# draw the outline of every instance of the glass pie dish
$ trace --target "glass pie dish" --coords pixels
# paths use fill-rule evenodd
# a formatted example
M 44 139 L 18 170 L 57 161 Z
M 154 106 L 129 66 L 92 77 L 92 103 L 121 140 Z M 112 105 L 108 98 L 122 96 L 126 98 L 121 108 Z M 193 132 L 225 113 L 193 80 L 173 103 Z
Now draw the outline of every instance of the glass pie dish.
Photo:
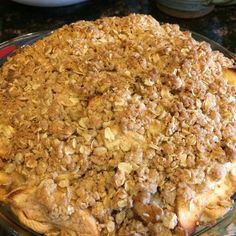
M 196 231 L 192 236 L 202 235 L 221 236 L 230 236 L 236 235 L 236 204 L 230 211 L 221 218 L 216 221 L 216 222 L 209 225 L 199 226 Z M 0 228 L 0 235 L 9 235 L 30 236 L 39 235 L 26 227 L 20 223 L 11 211 L 9 207 L 2 203 L 0 206 L 0 227 L 5 231 L 2 234 Z M 20 48 L 33 43 L 47 35 L 51 33 L 51 31 L 42 31 L 44 32 L 39 32 L 27 34 L 8 41 L 0 44 L 0 66 L 7 60 L 7 57 L 11 55 L 15 49 Z M 208 39 L 203 36 L 196 33 L 192 33 L 194 38 L 199 41 L 206 41 L 211 44 L 213 49 L 221 51 L 224 55 L 228 57 L 233 58 L 233 54 L 218 44 Z M 236 193 L 232 197 L 236 202 Z

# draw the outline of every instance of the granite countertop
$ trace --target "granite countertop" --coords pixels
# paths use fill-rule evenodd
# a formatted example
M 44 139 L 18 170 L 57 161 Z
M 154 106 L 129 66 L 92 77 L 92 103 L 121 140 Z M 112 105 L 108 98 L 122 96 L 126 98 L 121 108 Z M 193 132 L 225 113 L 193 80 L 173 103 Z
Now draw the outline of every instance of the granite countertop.
M 2 0 L 0 7 L 0 42 L 4 41 L 22 34 L 38 31 L 58 28 L 64 24 L 73 22 L 82 19 L 90 20 L 105 16 L 122 15 L 126 15 L 133 12 L 140 13 L 151 14 L 158 20 L 162 22 L 177 23 L 183 28 L 197 32 L 217 42 L 231 51 L 231 52 L 236 53 L 236 6 L 218 7 L 211 13 L 204 17 L 196 19 L 180 19 L 169 16 L 159 11 L 156 6 L 154 0 L 151 1 L 145 0 L 91 0 L 89 3 L 79 4 L 67 7 L 55 8 L 41 8 L 25 6 L 6 0 Z
M 199 33 L 217 42 L 232 52 L 236 54 L 236 5 L 224 7 L 216 7 L 213 12 L 206 16 L 196 19 L 180 19 L 169 16 L 159 11 L 156 6 L 154 0 L 149 1 L 145 0 L 92 0 L 87 3 L 72 5 L 74 6 L 55 8 L 41 8 L 25 6 L 6 0 L 2 0 L 0 6 L 0 42 L 2 42 L 17 36 L 31 32 L 55 29 L 67 23 L 74 22 L 81 19 L 90 20 L 105 16 L 112 16 L 116 15 L 120 16 L 135 12 L 138 13 L 150 14 L 161 22 L 177 23 L 183 28 Z M 0 226 L 0 235 L 8 236 L 8 235 Z

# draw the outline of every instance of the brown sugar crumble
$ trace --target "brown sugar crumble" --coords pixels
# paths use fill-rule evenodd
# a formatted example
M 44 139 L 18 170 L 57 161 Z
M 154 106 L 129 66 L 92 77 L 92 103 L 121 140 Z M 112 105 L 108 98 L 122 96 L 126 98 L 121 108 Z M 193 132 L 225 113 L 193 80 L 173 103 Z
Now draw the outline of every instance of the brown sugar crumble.
M 124 18 L 115 17 L 99 19 L 93 22 L 82 21 L 62 27 L 43 39 L 30 46 L 25 46 L 9 59 L 0 69 L 0 186 L 4 186 L 5 192 L 4 201 L 8 202 L 21 221 L 34 230 L 49 236 L 66 235 L 92 236 L 101 235 L 159 235 L 163 236 L 186 235 L 191 232 L 181 223 L 178 211 L 177 196 L 189 203 L 211 188 L 212 183 L 221 181 L 228 174 L 235 189 L 235 170 L 230 165 L 236 162 L 236 125 L 235 121 L 236 107 L 236 87 L 228 84 L 223 75 L 223 69 L 232 66 L 233 62 L 217 51 L 213 51 L 207 43 L 194 41 L 189 32 L 182 32 L 177 25 L 166 24 L 161 25 L 150 16 L 132 14 Z M 229 193 L 225 198 L 224 210 L 229 208 L 232 204 Z M 215 208 L 220 202 L 215 202 Z

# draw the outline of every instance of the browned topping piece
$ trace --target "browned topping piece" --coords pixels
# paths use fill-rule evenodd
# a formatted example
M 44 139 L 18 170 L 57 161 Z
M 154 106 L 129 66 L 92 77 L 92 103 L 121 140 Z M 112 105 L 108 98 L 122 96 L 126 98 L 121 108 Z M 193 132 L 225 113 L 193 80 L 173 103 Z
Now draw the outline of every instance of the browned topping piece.
M 182 32 L 177 25 L 160 24 L 150 16 L 134 14 L 123 18 L 115 17 L 101 19 L 93 22 L 81 21 L 59 29 L 49 36 L 31 46 L 26 46 L 8 60 L 0 69 L 0 178 L 1 198 L 10 204 L 21 221 L 33 229 L 46 235 L 80 235 L 84 236 L 109 235 L 187 235 L 195 229 L 203 213 L 202 221 L 213 220 L 212 209 L 219 204 L 220 199 L 230 200 L 230 196 L 236 189 L 235 183 L 236 129 L 235 121 L 236 103 L 236 90 L 232 79 L 227 82 L 227 76 L 224 72 L 233 62 L 216 51 L 212 51 L 208 43 L 195 41 L 189 32 Z M 218 216 L 231 206 L 231 202 L 224 201 Z M 210 194 L 209 201 L 205 201 L 206 192 Z M 188 219 L 184 217 L 187 211 Z

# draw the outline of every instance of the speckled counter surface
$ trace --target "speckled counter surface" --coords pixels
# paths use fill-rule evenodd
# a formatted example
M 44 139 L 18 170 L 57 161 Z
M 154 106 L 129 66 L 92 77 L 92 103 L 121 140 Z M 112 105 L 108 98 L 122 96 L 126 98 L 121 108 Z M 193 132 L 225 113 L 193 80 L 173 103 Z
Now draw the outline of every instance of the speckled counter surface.
M 95 19 L 103 16 L 126 15 L 132 12 L 151 14 L 158 20 L 162 22 L 178 23 L 182 27 L 199 33 L 217 42 L 236 54 L 236 5 L 225 7 L 217 7 L 213 12 L 206 16 L 201 18 L 188 20 L 184 19 L 180 19 L 168 16 L 157 9 L 154 0 L 150 1 L 146 0 L 92 0 L 87 4 L 79 4 L 67 7 L 57 8 L 41 8 L 25 6 L 6 0 L 0 0 L 0 42 L 1 42 L 25 33 L 38 31 L 58 28 L 64 24 L 76 21 L 82 19 Z

